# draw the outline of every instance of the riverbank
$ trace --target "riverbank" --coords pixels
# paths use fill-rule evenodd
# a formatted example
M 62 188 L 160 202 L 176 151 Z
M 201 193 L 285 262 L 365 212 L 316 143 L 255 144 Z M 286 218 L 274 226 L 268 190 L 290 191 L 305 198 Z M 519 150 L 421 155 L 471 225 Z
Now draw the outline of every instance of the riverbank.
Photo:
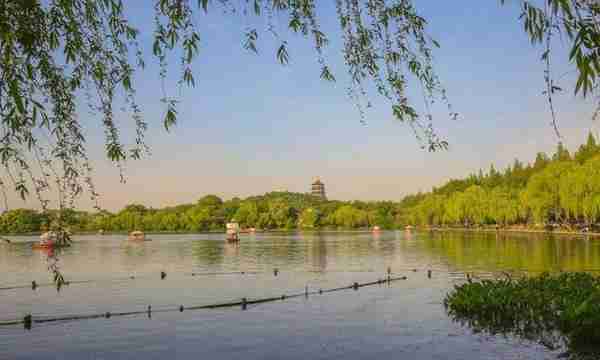
M 483 227 L 479 228 L 469 228 L 465 227 L 457 228 L 446 227 L 442 228 L 417 228 L 416 231 L 423 231 L 444 232 L 448 231 L 463 232 L 506 233 L 521 233 L 530 234 L 549 235 L 572 236 L 595 237 L 600 237 L 600 232 L 586 232 L 576 231 L 554 230 L 544 230 L 525 228 L 487 228 Z

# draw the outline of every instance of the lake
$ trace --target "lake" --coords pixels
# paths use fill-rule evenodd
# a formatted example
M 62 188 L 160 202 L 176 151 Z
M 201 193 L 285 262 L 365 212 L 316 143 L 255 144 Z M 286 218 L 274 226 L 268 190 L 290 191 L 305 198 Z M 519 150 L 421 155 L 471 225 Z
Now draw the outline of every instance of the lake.
M 35 319 L 55 316 L 144 311 L 150 304 L 154 312 L 150 318 L 146 314 L 36 324 L 28 331 L 22 325 L 0 326 L 0 359 L 199 359 L 363 359 L 367 358 L 454 359 L 557 359 L 562 352 L 548 350 L 541 345 L 512 337 L 477 334 L 448 318 L 443 305 L 444 295 L 456 285 L 464 282 L 466 271 L 481 278 L 499 276 L 505 271 L 518 274 L 548 271 L 581 271 L 600 272 L 600 240 L 536 235 L 481 233 L 419 233 L 399 231 L 374 234 L 364 232 L 270 233 L 243 236 L 239 245 L 224 243 L 224 234 L 146 235 L 153 240 L 137 243 L 126 241 L 126 235 L 74 236 L 74 245 L 57 254 L 65 280 L 74 282 L 58 291 L 49 284 L 47 252 L 30 249 L 35 237 L 13 237 L 17 243 L 0 245 L 0 322 L 22 318 L 30 312 Z M 280 301 L 230 308 L 176 311 L 179 306 L 187 307 L 283 295 L 373 281 L 387 276 L 388 266 L 395 276 L 407 276 L 407 280 Z M 42 285 L 33 291 L 30 285 L 33 280 Z M 161 281 L 161 271 L 167 274 Z

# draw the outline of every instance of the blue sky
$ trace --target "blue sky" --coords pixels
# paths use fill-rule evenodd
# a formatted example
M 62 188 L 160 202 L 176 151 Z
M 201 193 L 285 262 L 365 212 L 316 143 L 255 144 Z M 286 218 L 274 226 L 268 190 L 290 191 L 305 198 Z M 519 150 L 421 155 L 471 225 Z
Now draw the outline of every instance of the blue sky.
M 551 129 L 549 110 L 544 95 L 543 66 L 539 59 L 542 50 L 533 48 L 521 29 L 516 6 L 500 6 L 498 1 L 465 0 L 457 1 L 422 0 L 417 2 L 422 15 L 430 21 L 430 32 L 443 46 L 434 53 L 437 71 L 447 90 L 453 107 L 460 115 L 457 121 L 450 121 L 443 111 L 434 115 L 436 128 L 450 143 L 449 151 L 432 153 L 422 150 L 408 127 L 393 119 L 388 102 L 374 100 L 374 109 L 367 113 L 367 125 L 363 126 L 354 105 L 345 95 L 346 84 L 337 23 L 331 2 L 318 9 L 323 29 L 329 33 L 331 42 L 325 54 L 338 80 L 335 84 L 321 82 L 315 55 L 309 42 L 283 30 L 282 34 L 289 42 L 291 61 L 289 66 L 279 66 L 275 58 L 276 44 L 266 32 L 259 33 L 259 56 L 250 54 L 241 47 L 245 27 L 261 23 L 251 19 L 225 17 L 213 9 L 209 16 L 199 15 L 202 43 L 200 54 L 194 65 L 197 87 L 183 90 L 178 124 L 169 134 L 163 130 L 160 85 L 156 63 L 150 61 L 147 68 L 137 76 L 138 98 L 150 127 L 147 140 L 152 148 L 152 157 L 126 164 L 127 184 L 120 184 L 117 169 L 102 157 L 102 134 L 98 130 L 98 119 L 82 113 L 90 143 L 89 148 L 96 165 L 96 184 L 102 195 L 101 206 L 113 210 L 133 201 L 155 207 L 195 201 L 204 194 L 213 193 L 226 198 L 259 194 L 273 190 L 308 191 L 312 179 L 319 175 L 326 184 L 329 197 L 336 199 L 381 199 L 398 200 L 405 194 L 428 190 L 450 178 L 461 177 L 493 163 L 501 168 L 518 158 L 528 161 L 539 151 L 552 151 L 558 140 Z M 583 141 L 594 124 L 591 119 L 593 105 L 574 98 L 570 89 L 557 100 L 562 139 L 571 149 Z M 143 2 L 126 1 L 135 23 L 143 30 L 142 45 L 150 51 L 151 12 Z M 128 117 L 122 113 L 118 118 L 124 128 L 124 141 L 132 141 Z M 556 58 L 556 74 L 569 70 L 562 51 Z M 171 94 L 178 92 L 174 79 L 166 83 Z M 572 84 L 568 75 L 562 85 L 566 88 Z

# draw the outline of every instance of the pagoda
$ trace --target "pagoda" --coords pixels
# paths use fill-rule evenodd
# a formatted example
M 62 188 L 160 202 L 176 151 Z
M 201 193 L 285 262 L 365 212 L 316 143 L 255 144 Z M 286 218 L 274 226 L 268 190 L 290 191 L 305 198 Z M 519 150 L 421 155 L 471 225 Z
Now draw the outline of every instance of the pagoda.
M 325 183 L 321 182 L 319 178 L 315 178 L 317 179 L 311 184 L 311 194 L 314 196 L 324 199 L 326 199 L 325 187 Z

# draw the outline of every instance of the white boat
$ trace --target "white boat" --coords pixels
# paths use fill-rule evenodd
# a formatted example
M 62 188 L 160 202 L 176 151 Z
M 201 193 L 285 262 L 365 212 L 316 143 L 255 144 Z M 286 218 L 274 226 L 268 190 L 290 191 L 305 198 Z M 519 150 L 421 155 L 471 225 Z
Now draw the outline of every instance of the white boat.
M 239 241 L 239 236 L 240 228 L 238 223 L 233 220 L 232 221 L 226 224 L 226 229 L 227 241 L 231 242 L 235 242 Z

